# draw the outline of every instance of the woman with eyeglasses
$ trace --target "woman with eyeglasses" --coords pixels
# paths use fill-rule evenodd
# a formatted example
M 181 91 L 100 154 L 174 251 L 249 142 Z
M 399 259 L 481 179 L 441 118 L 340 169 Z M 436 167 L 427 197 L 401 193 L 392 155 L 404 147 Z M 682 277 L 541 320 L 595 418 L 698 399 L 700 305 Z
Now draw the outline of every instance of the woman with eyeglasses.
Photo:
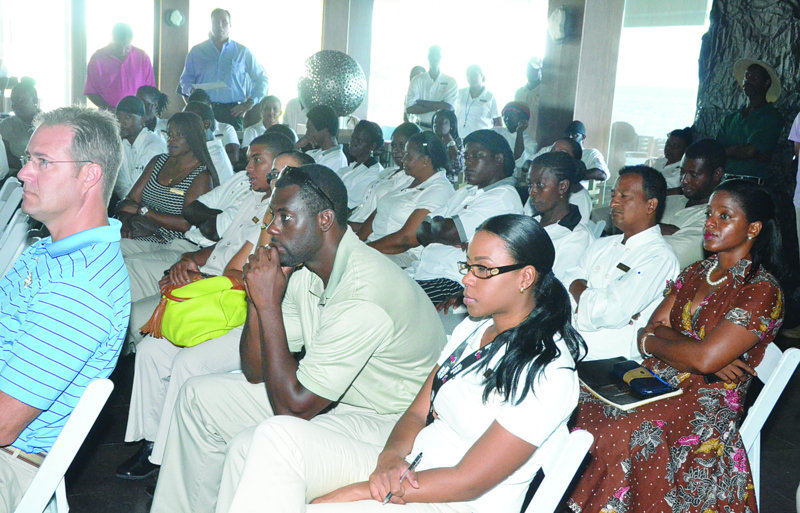
M 371 246 L 385 254 L 403 268 L 410 266 L 418 259 L 422 249 L 416 236 L 419 226 L 428 215 L 438 215 L 444 208 L 454 191 L 445 174 L 448 161 L 445 148 L 436 136 L 430 131 L 425 131 L 409 138 L 403 160 L 405 173 L 414 179 L 404 188 L 385 195 L 378 204 L 376 210 L 358 231 L 357 235 Z
M 340 444 L 330 445 L 330 434 L 315 436 L 315 431 L 332 429 L 317 423 L 305 423 L 302 430 L 281 429 L 279 436 L 255 437 L 229 512 L 249 511 L 253 496 L 277 512 L 352 512 L 409 511 L 493 513 L 519 511 L 541 455 L 535 450 L 557 429 L 565 425 L 577 403 L 578 385 L 575 363 L 585 351 L 585 344 L 570 324 L 570 304 L 566 290 L 552 273 L 555 249 L 542 227 L 528 216 L 508 214 L 491 218 L 481 225 L 469 245 L 466 261 L 460 264 L 465 290 L 465 303 L 472 317 L 460 323 L 410 408 L 399 418 L 383 449 L 342 436 Z M 402 509 L 393 505 L 415 503 Z M 310 497 L 322 495 L 306 506 Z M 415 460 L 416 469 L 408 469 Z
M 761 187 L 740 179 L 721 183 L 710 198 L 705 226 L 704 247 L 712 256 L 688 266 L 665 291 L 665 297 L 637 338 L 644 366 L 683 391 L 682 395 L 654 402 L 623 413 L 582 391 L 576 424 L 595 434 L 591 461 L 572 493 L 571 512 L 623 511 L 629 512 L 672 511 L 703 513 L 707 511 L 756 512 L 757 508 L 747 455 L 738 428 L 743 415 L 745 394 L 768 345 L 775 337 L 783 319 L 783 296 L 777 280 L 786 276 L 781 240 L 771 196 Z
M 183 243 L 174 245 L 173 249 L 180 253 L 197 248 L 182 237 L 191 226 L 182 213 L 183 208 L 220 183 L 206 146 L 203 125 L 200 117 L 193 113 L 184 112 L 173 115 L 168 122 L 168 153 L 154 157 L 145 169 L 127 196 L 117 207 L 117 216 L 122 222 L 123 254 L 127 256 L 136 253 L 145 253 L 161 250 L 172 241 L 179 241 Z M 126 243 L 126 239 L 134 239 L 138 244 Z
M 529 191 L 530 203 L 536 213 L 535 217 L 548 233 L 555 247 L 555 261 L 553 270 L 557 278 L 562 279 L 567 270 L 578 265 L 585 250 L 594 238 L 584 223 L 581 222 L 581 214 L 578 207 L 570 202 L 572 184 L 579 183 L 579 171 L 578 162 L 568 154 L 563 152 L 550 152 L 539 156 L 532 162 L 529 178 L 530 187 Z
M 395 165 L 380 172 L 376 181 L 371 184 L 364 193 L 360 204 L 351 211 L 348 222 L 352 229 L 357 232 L 363 224 L 375 210 L 380 199 L 390 192 L 403 188 L 412 182 L 413 178 L 404 172 L 403 160 L 406 144 L 410 137 L 421 132 L 419 126 L 413 123 L 407 122 L 396 127 L 391 138 L 391 154 Z

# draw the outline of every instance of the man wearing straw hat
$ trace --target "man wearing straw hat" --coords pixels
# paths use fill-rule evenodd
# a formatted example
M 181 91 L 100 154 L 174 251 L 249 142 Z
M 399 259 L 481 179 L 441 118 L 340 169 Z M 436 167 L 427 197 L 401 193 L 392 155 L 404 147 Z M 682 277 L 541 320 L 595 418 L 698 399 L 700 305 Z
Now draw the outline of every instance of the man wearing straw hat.
M 782 129 L 784 120 L 774 105 L 781 93 L 780 80 L 772 67 L 764 62 L 753 59 L 741 59 L 734 64 L 733 74 L 747 97 L 747 105 L 723 118 L 716 138 L 725 148 L 728 163 L 726 169 L 727 175 L 752 177 L 763 183 L 768 176 L 768 167 Z

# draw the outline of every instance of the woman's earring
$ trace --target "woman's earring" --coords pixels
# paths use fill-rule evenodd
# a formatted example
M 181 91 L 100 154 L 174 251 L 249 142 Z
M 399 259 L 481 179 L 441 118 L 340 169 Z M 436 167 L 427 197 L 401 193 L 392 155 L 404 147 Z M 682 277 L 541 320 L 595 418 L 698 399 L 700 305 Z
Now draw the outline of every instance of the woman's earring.
M 524 287 L 520 287 L 520 293 L 523 294 L 525 290 L 525 288 Z

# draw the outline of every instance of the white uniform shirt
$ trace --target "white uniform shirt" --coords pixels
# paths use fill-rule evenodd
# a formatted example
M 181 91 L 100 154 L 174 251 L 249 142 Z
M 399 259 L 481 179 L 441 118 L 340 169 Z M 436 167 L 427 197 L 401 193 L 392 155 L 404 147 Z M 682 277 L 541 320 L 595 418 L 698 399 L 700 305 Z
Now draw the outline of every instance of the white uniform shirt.
M 245 128 L 242 139 L 242 147 L 248 147 L 255 138 L 260 136 L 264 134 L 266 130 L 266 127 L 264 127 L 263 122 L 260 121 L 256 123 Z
M 380 163 L 373 159 L 368 161 L 364 164 L 359 164 L 355 162 L 336 171 L 346 186 L 348 199 L 348 209 L 353 209 L 362 204 L 364 195 L 369 187 L 376 181 L 383 168 Z M 367 167 L 366 163 L 372 164 Z
M 424 182 L 414 187 L 409 187 L 386 194 L 378 205 L 377 211 L 372 223 L 372 231 L 366 242 L 377 240 L 400 230 L 414 211 L 422 209 L 429 211 L 431 215 L 443 215 L 447 203 L 454 193 L 454 189 L 448 180 L 443 170 L 436 172 Z M 421 245 L 407 251 L 417 259 L 422 250 Z
M 304 135 L 306 131 L 305 128 L 307 121 L 306 111 L 301 106 L 298 98 L 293 98 L 287 102 L 282 119 L 283 123 L 287 125 L 299 136 Z
M 601 152 L 599 150 L 592 148 L 583 148 L 581 160 L 585 166 L 587 170 L 598 168 L 602 170 L 606 174 L 606 178 L 610 177 L 609 170 Z M 552 151 L 554 145 L 550 145 L 545 147 L 544 147 L 535 154 L 534 158 L 545 153 Z M 588 185 L 588 180 L 587 179 L 581 182 L 585 189 Z
M 318 149 L 310 150 L 306 153 L 313 158 L 316 163 L 327 167 L 335 171 L 348 166 L 348 162 L 343 150 L 343 145 L 337 144 L 326 150 Z
M 462 139 L 474 131 L 480 129 L 491 129 L 494 125 L 494 119 L 500 117 L 496 100 L 493 94 L 484 87 L 482 92 L 476 98 L 472 98 L 469 88 L 460 89 L 454 107 L 458 123 L 458 133 Z M 513 152 L 513 144 L 511 147 Z
M 269 204 L 269 197 L 263 192 L 252 191 L 241 204 L 235 217 L 229 227 L 216 244 L 206 263 L 200 268 L 201 272 L 213 275 L 222 275 L 230 260 L 236 255 L 246 242 L 250 242 L 255 246 L 260 235 L 262 221 Z
M 523 153 L 517 161 L 517 167 L 521 167 L 525 160 L 533 159 L 535 154 L 537 155 L 535 142 L 531 137 L 527 129 L 523 134 L 523 143 L 524 149 Z M 492 129 L 504 137 L 507 141 L 513 153 L 515 147 L 517 133 L 511 133 L 507 127 L 502 126 L 500 127 L 492 127 Z
M 375 211 L 378 201 L 385 195 L 389 193 L 406 187 L 413 181 L 412 177 L 396 167 L 391 167 L 380 172 L 377 179 L 365 191 L 361 202 L 351 213 L 348 220 L 355 223 L 362 223 L 366 221 L 371 214 Z
M 679 203 L 683 208 L 666 210 L 660 222 L 677 226 L 679 230 L 671 235 L 664 236 L 665 241 L 672 247 L 678 257 L 680 270 L 693 263 L 704 258 L 703 245 L 707 205 L 703 204 L 690 207 L 685 207 L 687 200 L 684 196 L 669 196 L 667 203 L 668 207 L 673 198 L 683 200 Z
M 586 189 L 582 187 L 580 191 L 571 193 L 569 199 L 569 203 L 578 207 L 581 217 L 581 224 L 588 224 L 591 212 L 593 207 L 591 197 Z M 530 199 L 529 197 L 524 206 L 524 213 L 527 215 L 533 215 L 533 210 Z
M 234 173 L 232 165 L 223 145 L 221 138 L 216 137 L 212 140 L 207 142 L 207 147 L 212 161 L 216 169 L 220 184 L 225 183 L 228 179 L 232 177 Z
M 653 168 L 662 173 L 666 181 L 668 188 L 674 188 L 679 187 L 681 183 L 680 170 L 682 164 L 682 160 L 680 160 L 671 164 L 667 165 L 667 158 L 663 156 L 661 157 L 648 160 L 645 165 Z
M 536 126 L 538 122 L 538 116 L 540 101 L 541 83 L 532 89 L 526 84 L 517 90 L 514 97 L 514 101 L 522 102 L 527 105 L 530 111 L 530 122 L 527 130 L 532 140 L 536 141 Z
M 543 227 L 550 237 L 555 249 L 555 257 L 552 270 L 557 279 L 559 279 L 566 288 L 569 284 L 563 282 L 569 270 L 579 265 L 581 258 L 591 243 L 595 239 L 585 223 L 580 222 L 571 229 L 558 223 L 553 224 Z M 540 220 L 540 216 L 536 216 L 537 221 Z
M 415 104 L 418 100 L 441 101 L 449 104 L 454 107 L 457 99 L 458 91 L 457 84 L 455 79 L 440 72 L 436 80 L 433 80 L 427 71 L 416 75 L 409 85 L 408 92 L 406 98 L 406 108 Z M 416 115 L 419 122 L 430 126 L 434 112 L 423 113 Z
M 167 153 L 167 145 L 161 137 L 146 128 L 142 128 L 132 144 L 126 139 L 122 139 L 123 157 L 114 188 L 114 192 L 121 199 L 125 199 L 151 159 L 157 155 Z
M 621 356 L 631 359 L 640 359 L 635 338 L 636 330 L 646 324 L 650 316 L 660 302 L 667 281 L 675 278 L 679 271 L 678 261 L 674 252 L 661 235 L 660 228 L 656 225 L 629 238 L 626 243 L 622 245 L 623 234 L 596 239 L 588 248 L 578 266 L 567 272 L 564 283 L 567 288 L 575 279 L 586 279 L 588 288 L 583 292 L 572 323 L 588 343 L 587 361 L 591 360 Z M 638 318 L 631 324 L 632 318 L 637 314 Z
M 155 133 L 164 139 L 166 143 L 168 139 L 168 119 L 160 118 L 157 117 L 154 132 Z
M 234 144 L 239 145 L 239 141 L 238 136 L 235 129 L 232 125 L 225 123 L 217 121 L 217 127 L 214 133 L 215 138 L 221 138 L 223 146 L 227 146 L 229 144 Z
M 483 374 L 465 370 L 442 385 L 433 402 L 438 419 L 418 432 L 408 459 L 412 459 L 420 452 L 425 453 L 416 471 L 455 466 L 495 420 L 509 433 L 539 448 L 559 427 L 565 426 L 578 401 L 579 385 L 577 373 L 573 370 L 575 364 L 565 343 L 559 338 L 555 343 L 560 351 L 559 357 L 547 365 L 534 380 L 534 386 L 518 405 L 515 400 L 504 402 L 499 394 L 493 393 L 483 402 Z M 527 462 L 504 480 L 477 499 L 470 502 L 471 510 L 477 513 L 511 512 L 519 511 L 535 471 L 541 464 L 542 453 L 538 449 Z M 479 348 L 482 335 L 492 324 L 491 320 L 467 318 L 456 327 L 438 362 L 440 366 L 465 339 L 469 342 L 461 357 L 466 357 Z M 499 350 L 489 365 L 494 368 L 504 352 Z M 523 372 L 518 383 L 524 383 L 527 375 Z
M 441 217 L 453 219 L 462 243 L 470 241 L 479 225 L 488 218 L 503 214 L 522 214 L 522 206 L 519 195 L 514 187 L 514 178 L 506 178 L 484 188 L 469 185 L 458 189 L 448 202 Z M 427 280 L 443 278 L 458 282 L 463 278 L 459 273 L 457 263 L 466 259 L 466 251 L 459 246 L 454 246 L 436 243 L 425 246 L 420 255 L 420 259 L 412 273 L 415 280 Z
M 221 210 L 216 219 L 217 234 L 224 234 L 233 221 L 247 197 L 254 194 L 259 195 L 263 194 L 251 190 L 248 176 L 245 171 L 235 173 L 232 178 L 198 198 L 199 201 L 209 208 Z M 215 243 L 205 238 L 197 227 L 191 227 L 184 236 L 189 240 L 201 246 L 206 247 Z

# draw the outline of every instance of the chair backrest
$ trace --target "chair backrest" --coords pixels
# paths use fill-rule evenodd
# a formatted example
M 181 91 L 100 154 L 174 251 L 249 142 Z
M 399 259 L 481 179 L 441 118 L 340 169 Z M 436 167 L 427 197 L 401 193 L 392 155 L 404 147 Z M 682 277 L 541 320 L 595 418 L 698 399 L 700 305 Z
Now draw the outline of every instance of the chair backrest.
M 3 184 L 2 188 L 0 188 L 0 231 L 7 225 L 21 201 L 23 192 L 22 185 L 18 179 L 14 177 L 9 177 Z
M 52 448 L 48 454 L 16 509 L 14 513 L 42 513 L 56 493 L 56 501 L 64 504 L 56 504 L 56 510 L 60 513 L 68 512 L 64 490 L 63 477 L 106 402 L 114 386 L 110 379 L 95 379 L 88 385 Z
M 762 362 L 755 369 L 764 386 L 757 398 L 749 410 L 746 417 L 739 430 L 748 456 L 757 501 L 760 505 L 760 433 L 762 428 L 800 361 L 800 349 L 792 348 L 782 352 L 774 343 L 770 343 L 766 349 Z
M 21 211 L 22 210 L 18 208 L 11 220 L 0 235 L 0 277 L 4 275 L 11 267 L 24 248 L 27 243 L 29 228 L 28 220 L 29 216 Z
M 565 425 L 556 430 L 551 436 L 537 451 L 544 451 L 542 466 L 544 476 L 526 509 L 524 513 L 552 513 L 560 503 L 575 474 L 592 444 L 594 439 L 592 434 L 584 430 L 576 430 L 570 433 Z

